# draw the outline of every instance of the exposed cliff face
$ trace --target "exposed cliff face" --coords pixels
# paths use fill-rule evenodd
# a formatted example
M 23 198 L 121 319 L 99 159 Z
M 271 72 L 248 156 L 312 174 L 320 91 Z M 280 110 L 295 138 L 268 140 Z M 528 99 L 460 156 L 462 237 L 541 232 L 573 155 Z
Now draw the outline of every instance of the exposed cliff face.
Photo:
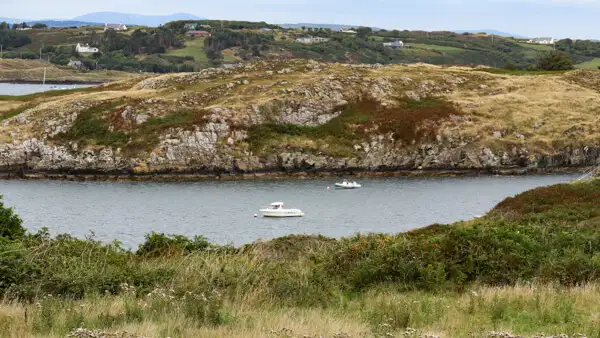
M 0 130 L 0 168 L 6 171 L 36 172 L 149 174 L 154 173 L 230 173 L 320 171 L 357 171 L 507 169 L 535 169 L 588 166 L 600 162 L 599 130 L 600 94 L 594 88 L 599 72 L 577 72 L 564 75 L 532 77 L 507 77 L 461 68 L 442 68 L 424 65 L 390 67 L 322 64 L 315 62 L 292 61 L 272 64 L 266 63 L 248 64 L 232 69 L 211 69 L 196 73 L 160 76 L 115 89 L 102 87 L 95 92 L 73 93 L 22 103 L 26 108 L 18 115 L 5 119 Z

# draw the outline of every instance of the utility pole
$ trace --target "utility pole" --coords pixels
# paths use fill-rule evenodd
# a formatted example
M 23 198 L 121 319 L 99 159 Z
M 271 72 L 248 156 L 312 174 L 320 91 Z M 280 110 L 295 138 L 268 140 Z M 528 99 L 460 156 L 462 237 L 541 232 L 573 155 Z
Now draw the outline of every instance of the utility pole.
M 3 46 L 4 45 L 0 44 L 0 59 L 4 58 L 3 57 Z

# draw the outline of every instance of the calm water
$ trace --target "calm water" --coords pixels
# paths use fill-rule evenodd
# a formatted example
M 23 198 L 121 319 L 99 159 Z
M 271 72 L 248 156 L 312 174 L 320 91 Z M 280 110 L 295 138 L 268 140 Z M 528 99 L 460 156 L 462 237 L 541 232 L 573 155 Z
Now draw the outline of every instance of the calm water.
M 446 223 L 469 219 L 483 214 L 504 198 L 535 187 L 570 181 L 578 176 L 566 175 L 547 176 L 463 178 L 390 178 L 362 179 L 363 188 L 358 190 L 326 190 L 333 180 L 274 180 L 180 183 L 63 182 L 57 181 L 0 181 L 0 194 L 4 194 L 4 203 L 15 208 L 23 219 L 26 227 L 33 230 L 46 226 L 54 233 L 68 233 L 81 237 L 95 232 L 97 238 L 106 241 L 119 239 L 128 246 L 136 247 L 150 231 L 189 235 L 202 234 L 214 242 L 240 244 L 292 234 L 321 234 L 334 237 L 347 236 L 359 232 L 401 232 L 435 223 Z M 285 201 L 287 207 L 301 208 L 306 217 L 293 219 L 268 219 L 252 217 L 258 209 L 276 201 Z
M 56 85 L 52 84 L 48 84 L 44 85 L 40 84 L 24 84 L 4 83 L 0 83 L 0 95 L 26 95 L 45 91 L 54 90 L 60 90 L 80 88 L 90 87 L 94 85 L 87 84 L 71 84 L 67 85 L 61 84 Z

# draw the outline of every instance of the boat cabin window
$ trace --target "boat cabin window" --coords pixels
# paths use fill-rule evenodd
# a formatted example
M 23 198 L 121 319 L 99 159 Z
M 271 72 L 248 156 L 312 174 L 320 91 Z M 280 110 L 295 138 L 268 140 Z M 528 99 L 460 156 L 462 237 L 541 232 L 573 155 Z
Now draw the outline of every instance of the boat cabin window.
M 281 205 L 273 205 L 271 208 L 275 210 L 282 208 L 281 207 Z

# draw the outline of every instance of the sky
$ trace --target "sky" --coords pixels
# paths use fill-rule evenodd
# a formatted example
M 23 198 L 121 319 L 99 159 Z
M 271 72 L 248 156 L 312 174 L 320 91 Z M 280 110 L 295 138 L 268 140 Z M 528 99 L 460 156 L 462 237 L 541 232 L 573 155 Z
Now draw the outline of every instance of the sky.
M 0 16 L 32 20 L 49 19 L 68 19 L 92 12 L 109 11 L 151 15 L 162 15 L 176 13 L 188 13 L 211 19 L 262 21 L 278 24 L 285 23 L 323 23 L 360 25 L 403 30 L 470 30 L 493 29 L 530 37 L 543 36 L 562 38 L 600 38 L 600 0 L 495 0 L 491 1 L 471 0 L 415 0 L 411 1 L 395 0 L 217 0 L 210 1 L 202 0 L 113 0 L 91 1 L 67 0 L 0 0 Z

